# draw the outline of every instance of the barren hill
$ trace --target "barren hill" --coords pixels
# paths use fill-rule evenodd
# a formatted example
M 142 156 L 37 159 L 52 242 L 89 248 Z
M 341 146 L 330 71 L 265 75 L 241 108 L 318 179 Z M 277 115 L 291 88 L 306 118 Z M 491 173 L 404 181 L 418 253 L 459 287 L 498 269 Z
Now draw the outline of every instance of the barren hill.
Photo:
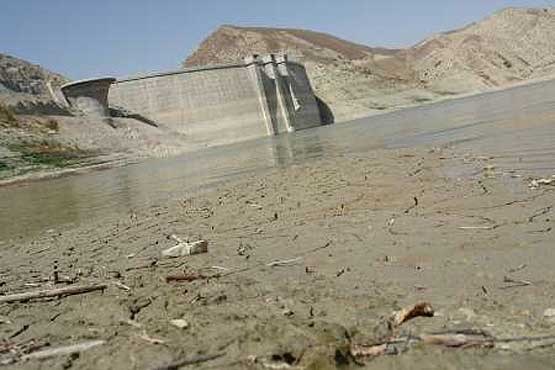
M 286 52 L 305 64 L 317 94 L 330 105 L 338 120 L 348 119 L 382 110 L 396 108 L 440 99 L 457 94 L 478 92 L 497 87 L 502 87 L 521 81 L 548 76 L 555 74 L 555 11 L 551 9 L 508 8 L 498 12 L 483 20 L 458 30 L 441 33 L 428 38 L 417 45 L 404 49 L 373 48 L 343 40 L 330 35 L 306 30 L 251 27 L 222 26 L 205 40 L 182 65 L 189 66 L 234 62 L 249 54 L 275 52 Z
M 51 110 L 55 111 L 56 107 L 51 100 L 47 84 L 50 82 L 53 86 L 60 85 L 68 80 L 61 75 L 51 72 L 38 65 L 33 64 L 18 58 L 3 54 L 0 54 L 0 103 L 11 107 L 18 112 L 24 112 L 37 113 L 42 110 L 47 113 Z

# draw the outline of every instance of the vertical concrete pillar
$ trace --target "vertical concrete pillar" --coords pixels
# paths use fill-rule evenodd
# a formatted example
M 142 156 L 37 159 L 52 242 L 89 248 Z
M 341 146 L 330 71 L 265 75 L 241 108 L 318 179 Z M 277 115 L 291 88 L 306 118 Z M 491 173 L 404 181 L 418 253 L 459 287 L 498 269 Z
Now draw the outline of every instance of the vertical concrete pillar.
M 276 135 L 277 133 L 274 128 L 273 120 L 268 103 L 268 98 L 264 86 L 262 79 L 261 70 L 262 66 L 260 61 L 257 55 L 253 55 L 244 58 L 244 62 L 248 71 L 259 99 L 259 104 L 261 112 L 267 131 L 268 135 Z
M 278 116 L 277 124 L 277 128 L 278 132 L 284 132 L 289 131 L 289 132 L 294 130 L 290 120 L 290 116 L 284 97 L 282 82 L 278 71 L 275 56 L 274 54 L 270 54 L 263 57 L 262 60 L 264 67 L 265 72 L 269 78 L 273 80 L 274 84 L 274 91 L 277 102 L 277 105 L 280 112 L 282 120 L 280 120 Z
M 293 95 L 293 91 L 291 85 L 289 73 L 287 65 L 288 59 L 287 54 L 282 54 L 275 57 L 277 69 L 277 76 L 276 80 L 278 89 L 278 95 L 281 100 L 281 104 L 284 116 L 286 116 L 287 131 L 291 132 L 295 130 L 295 102 L 296 100 Z

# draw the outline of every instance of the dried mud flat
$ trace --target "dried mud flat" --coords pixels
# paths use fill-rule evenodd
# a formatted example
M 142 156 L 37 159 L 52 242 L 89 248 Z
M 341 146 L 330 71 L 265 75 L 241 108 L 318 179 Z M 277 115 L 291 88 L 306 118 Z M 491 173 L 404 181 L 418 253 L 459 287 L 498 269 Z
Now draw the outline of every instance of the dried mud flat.
M 555 311 L 555 274 L 553 212 L 555 183 L 541 182 L 531 189 L 530 180 L 495 170 L 495 159 L 462 153 L 447 147 L 378 151 L 315 161 L 251 175 L 191 199 L 176 199 L 172 204 L 143 209 L 124 218 L 114 216 L 69 230 L 50 230 L 39 236 L 3 242 L 0 275 L 1 298 L 20 292 L 98 285 L 103 289 L 72 295 L 0 303 L 0 362 L 14 368 L 45 369 L 123 369 L 192 368 L 217 369 L 334 369 L 338 368 L 407 369 L 485 368 L 492 369 L 552 369 L 555 363 Z M 162 260 L 161 251 L 176 244 L 171 235 L 184 239 L 209 241 L 208 253 Z M 420 302 L 430 302 L 435 312 L 433 317 L 419 317 L 398 326 L 391 324 L 391 312 Z M 82 343 L 91 345 L 83 351 L 36 360 L 29 353 Z M 431 333 L 448 333 L 451 339 L 470 339 L 459 343 L 424 340 Z M 449 177 L 446 170 L 459 166 L 462 173 L 477 173 L 464 178 Z

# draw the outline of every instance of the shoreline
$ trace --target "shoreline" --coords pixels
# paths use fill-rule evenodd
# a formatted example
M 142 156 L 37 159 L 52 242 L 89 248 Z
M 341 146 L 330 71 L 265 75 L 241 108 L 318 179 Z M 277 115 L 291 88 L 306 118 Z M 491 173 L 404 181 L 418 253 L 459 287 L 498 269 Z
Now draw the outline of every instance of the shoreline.
M 165 156 L 153 155 L 146 152 L 132 153 L 114 153 L 97 156 L 96 160 L 108 157 L 100 163 L 89 164 L 82 166 L 73 166 L 69 168 L 53 168 L 41 169 L 12 177 L 0 179 L 0 188 L 14 184 L 31 181 L 38 181 L 84 173 L 91 171 L 118 167 L 155 158 L 170 158 L 188 153 L 206 149 L 197 145 L 195 148 L 190 148 L 176 151 Z M 555 80 L 553 77 L 547 76 L 542 78 L 537 78 L 533 80 L 524 81 L 508 86 L 490 89 L 491 90 L 456 95 L 433 101 L 420 104 L 405 106 L 385 111 L 378 111 L 366 115 L 335 123 L 341 125 L 367 118 L 371 118 L 385 116 L 391 114 L 423 108 L 433 107 L 434 105 L 445 104 L 459 100 L 484 95 L 494 94 L 503 91 L 528 87 Z M 221 147 L 229 144 L 218 145 Z

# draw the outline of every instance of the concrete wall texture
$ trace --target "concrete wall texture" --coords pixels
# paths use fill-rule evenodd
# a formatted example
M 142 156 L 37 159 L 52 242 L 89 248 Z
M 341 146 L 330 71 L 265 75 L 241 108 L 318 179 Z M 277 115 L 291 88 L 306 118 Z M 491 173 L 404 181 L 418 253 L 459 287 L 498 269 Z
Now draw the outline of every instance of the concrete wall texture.
M 302 65 L 288 60 L 285 55 L 269 55 L 262 57 L 252 56 L 245 59 L 244 63 L 238 64 L 196 68 L 173 72 L 156 74 L 120 80 L 111 85 L 108 99 L 110 105 L 124 108 L 188 136 L 191 140 L 208 145 L 228 143 L 312 127 L 321 125 L 319 110 L 306 71 Z
M 67 103 L 72 107 L 86 115 L 100 117 L 109 117 L 108 100 L 108 93 L 111 84 L 116 81 L 114 78 L 108 77 L 102 78 L 83 80 L 73 82 L 66 84 L 61 87 L 61 91 Z

